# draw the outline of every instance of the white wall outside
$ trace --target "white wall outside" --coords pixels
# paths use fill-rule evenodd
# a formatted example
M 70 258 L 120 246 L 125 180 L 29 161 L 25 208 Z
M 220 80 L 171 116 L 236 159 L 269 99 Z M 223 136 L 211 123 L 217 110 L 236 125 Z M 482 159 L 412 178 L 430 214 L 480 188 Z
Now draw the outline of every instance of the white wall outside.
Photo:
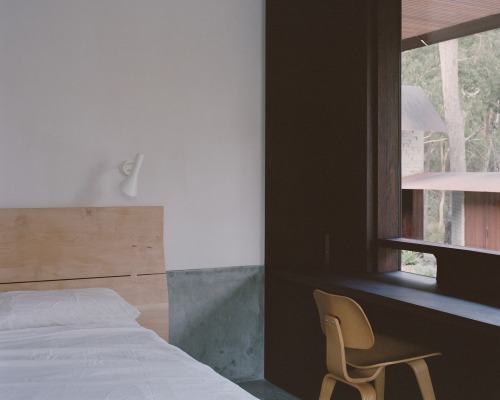
M 424 172 L 424 131 L 402 131 L 401 133 L 401 159 L 402 177 Z

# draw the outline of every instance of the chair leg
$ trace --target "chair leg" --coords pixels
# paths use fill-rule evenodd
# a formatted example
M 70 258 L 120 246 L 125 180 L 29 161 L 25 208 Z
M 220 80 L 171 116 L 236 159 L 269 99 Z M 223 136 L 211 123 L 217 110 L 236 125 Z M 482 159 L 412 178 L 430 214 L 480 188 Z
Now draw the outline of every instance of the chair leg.
M 361 396 L 361 400 L 378 400 L 374 387 L 371 384 L 367 383 L 350 383 L 350 385 L 356 388 L 360 392 Z
M 426 361 L 423 359 L 418 359 L 407 363 L 413 370 L 415 374 L 422 396 L 424 400 L 436 400 L 435 396 L 430 375 Z
M 376 394 L 376 399 L 379 400 L 384 400 L 385 384 L 385 368 L 383 368 L 377 377 L 374 381 Z
M 330 400 L 335 385 L 337 381 L 332 375 L 328 374 L 324 377 L 322 384 L 320 393 L 319 400 Z

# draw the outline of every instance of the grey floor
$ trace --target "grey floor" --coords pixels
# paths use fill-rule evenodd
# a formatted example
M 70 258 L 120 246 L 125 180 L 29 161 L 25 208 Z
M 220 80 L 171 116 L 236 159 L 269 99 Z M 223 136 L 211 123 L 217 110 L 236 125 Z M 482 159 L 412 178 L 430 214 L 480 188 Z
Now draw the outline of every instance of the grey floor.
M 238 385 L 256 397 L 261 400 L 301 400 L 294 396 L 273 385 L 265 380 L 255 380 L 257 381 L 239 382 L 238 381 Z

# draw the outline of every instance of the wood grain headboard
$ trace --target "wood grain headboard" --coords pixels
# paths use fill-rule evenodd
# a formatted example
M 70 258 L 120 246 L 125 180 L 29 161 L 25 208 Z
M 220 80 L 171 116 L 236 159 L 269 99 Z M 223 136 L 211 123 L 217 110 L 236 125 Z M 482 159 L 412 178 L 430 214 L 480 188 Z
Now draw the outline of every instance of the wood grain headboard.
M 0 209 L 0 291 L 25 290 L 45 290 L 69 288 L 108 287 L 113 289 L 142 312 L 137 321 L 144 326 L 155 331 L 166 340 L 168 339 L 168 297 L 163 245 L 163 207 L 137 206 L 130 207 L 54 208 L 36 208 Z

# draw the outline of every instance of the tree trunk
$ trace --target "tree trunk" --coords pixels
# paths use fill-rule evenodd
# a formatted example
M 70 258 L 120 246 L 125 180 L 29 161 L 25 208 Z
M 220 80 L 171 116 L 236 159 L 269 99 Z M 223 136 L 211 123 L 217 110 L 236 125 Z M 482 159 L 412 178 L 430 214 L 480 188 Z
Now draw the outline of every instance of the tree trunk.
M 458 78 L 458 41 L 455 39 L 445 42 L 439 43 L 439 51 L 440 55 L 444 105 L 446 125 L 448 129 L 450 164 L 450 172 L 466 172 L 465 147 L 465 139 L 464 135 L 465 119 L 460 102 L 460 92 Z M 452 227 L 451 240 L 452 244 L 464 245 L 464 197 L 463 192 L 454 192 L 452 194 Z

